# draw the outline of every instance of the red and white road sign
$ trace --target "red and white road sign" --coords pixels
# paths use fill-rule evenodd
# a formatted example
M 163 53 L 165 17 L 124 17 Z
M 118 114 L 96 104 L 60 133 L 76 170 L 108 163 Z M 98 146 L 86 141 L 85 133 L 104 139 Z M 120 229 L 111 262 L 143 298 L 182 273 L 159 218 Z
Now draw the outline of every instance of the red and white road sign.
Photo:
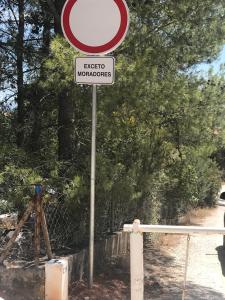
M 109 53 L 116 49 L 121 44 L 127 33 L 129 22 L 129 12 L 125 0 L 67 0 L 62 11 L 61 22 L 65 38 L 69 41 L 69 43 L 79 51 L 91 55 L 99 55 Z

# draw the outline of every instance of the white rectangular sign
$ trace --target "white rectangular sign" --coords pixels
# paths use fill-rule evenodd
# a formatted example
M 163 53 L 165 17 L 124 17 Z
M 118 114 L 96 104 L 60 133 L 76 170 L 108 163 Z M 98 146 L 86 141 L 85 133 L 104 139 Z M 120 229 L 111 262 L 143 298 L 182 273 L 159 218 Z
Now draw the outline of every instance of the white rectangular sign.
M 115 71 L 115 61 L 113 57 L 77 57 L 75 60 L 75 82 L 79 84 L 99 84 L 110 85 L 114 83 Z

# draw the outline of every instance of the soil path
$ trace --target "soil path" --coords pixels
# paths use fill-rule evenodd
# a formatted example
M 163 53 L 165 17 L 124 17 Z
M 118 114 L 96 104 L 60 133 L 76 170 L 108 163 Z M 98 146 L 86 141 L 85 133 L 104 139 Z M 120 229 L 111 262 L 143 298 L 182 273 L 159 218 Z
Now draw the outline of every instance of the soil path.
M 192 235 L 190 242 L 189 259 L 187 277 L 187 288 L 185 300 L 218 300 L 225 299 L 225 252 L 223 248 L 223 237 L 220 235 Z M 159 252 L 154 255 L 155 250 L 148 244 L 145 250 L 145 299 L 164 300 L 169 300 L 182 299 L 182 292 L 184 273 L 184 268 L 186 248 L 187 238 L 184 236 L 167 235 L 164 240 Z M 220 205 L 213 209 L 202 211 L 202 216 L 197 214 L 190 217 L 190 224 L 194 225 L 218 227 L 223 227 L 223 222 L 225 207 Z

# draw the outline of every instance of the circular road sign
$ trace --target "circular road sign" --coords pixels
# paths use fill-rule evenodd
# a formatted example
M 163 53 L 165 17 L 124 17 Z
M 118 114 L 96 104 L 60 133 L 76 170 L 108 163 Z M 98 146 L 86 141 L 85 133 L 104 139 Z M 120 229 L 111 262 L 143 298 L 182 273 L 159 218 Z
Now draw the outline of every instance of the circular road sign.
M 128 29 L 129 21 L 129 12 L 125 0 L 67 0 L 63 8 L 61 18 L 63 32 L 65 37 L 71 45 L 79 51 L 91 55 L 98 55 L 110 53 L 120 45 L 125 37 Z

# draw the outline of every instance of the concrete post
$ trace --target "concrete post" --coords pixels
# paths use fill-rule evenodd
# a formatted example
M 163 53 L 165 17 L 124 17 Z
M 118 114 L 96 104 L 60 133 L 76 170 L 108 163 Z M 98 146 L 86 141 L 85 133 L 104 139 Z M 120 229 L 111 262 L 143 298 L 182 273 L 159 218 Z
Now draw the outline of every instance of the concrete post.
M 66 259 L 52 259 L 45 264 L 45 300 L 68 300 L 68 260 Z
M 130 256 L 131 288 L 131 300 L 143 300 L 144 298 L 144 278 L 143 257 L 143 236 L 142 232 L 138 232 L 138 228 L 140 224 L 140 220 L 135 219 L 133 225 L 133 231 L 130 235 Z

